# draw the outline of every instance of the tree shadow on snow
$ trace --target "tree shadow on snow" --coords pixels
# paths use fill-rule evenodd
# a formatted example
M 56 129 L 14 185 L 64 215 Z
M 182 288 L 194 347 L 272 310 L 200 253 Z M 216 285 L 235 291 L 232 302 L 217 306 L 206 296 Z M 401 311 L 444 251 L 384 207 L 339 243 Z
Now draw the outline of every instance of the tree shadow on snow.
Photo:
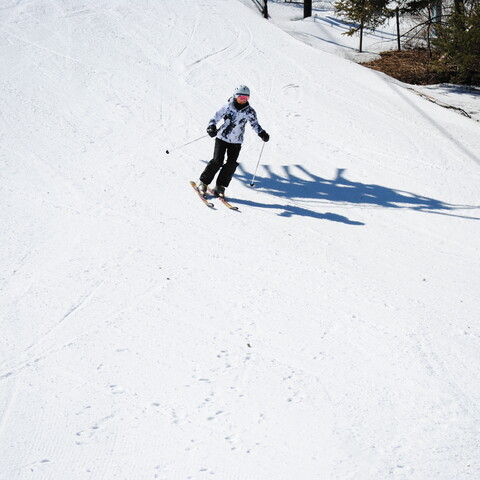
M 322 178 L 309 172 L 301 165 L 283 167 L 284 175 L 280 175 L 272 171 L 271 166 L 263 166 L 264 175 L 255 177 L 255 187 L 263 190 L 275 196 L 291 200 L 314 200 L 328 203 L 361 205 L 397 209 L 406 209 L 476 220 L 480 220 L 479 217 L 467 216 L 455 214 L 455 210 L 479 210 L 480 206 L 452 205 L 436 199 L 404 191 L 373 184 L 367 184 L 351 181 L 345 178 L 345 169 L 341 168 L 337 169 L 335 178 L 331 179 Z M 343 216 L 331 213 L 319 213 L 306 208 L 285 204 L 264 204 L 248 200 L 231 198 L 237 203 L 257 207 L 284 210 L 278 215 L 288 217 L 295 215 L 306 216 L 345 223 L 351 225 L 364 225 L 364 223 L 351 220 Z M 240 164 L 235 175 L 237 179 L 249 184 L 253 175 L 248 172 Z M 292 169 L 297 169 L 302 177 L 295 174 Z

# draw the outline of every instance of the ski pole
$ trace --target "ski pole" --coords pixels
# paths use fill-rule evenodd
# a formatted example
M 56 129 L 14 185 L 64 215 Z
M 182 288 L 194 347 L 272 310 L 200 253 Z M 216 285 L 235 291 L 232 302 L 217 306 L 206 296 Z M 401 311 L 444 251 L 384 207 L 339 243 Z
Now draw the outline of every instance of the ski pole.
M 265 146 L 265 143 L 263 143 L 259 157 L 255 171 L 251 181 L 250 185 L 252 188 L 255 184 L 254 185 L 254 180 L 256 176 L 257 170 L 260 163 L 261 155 L 262 157 L 263 150 Z
M 184 147 L 200 140 L 208 136 L 208 134 L 206 134 L 194 140 L 190 141 L 186 143 L 173 148 L 174 149 L 168 149 L 166 150 L 166 154 L 168 154 L 176 150 L 180 149 Z

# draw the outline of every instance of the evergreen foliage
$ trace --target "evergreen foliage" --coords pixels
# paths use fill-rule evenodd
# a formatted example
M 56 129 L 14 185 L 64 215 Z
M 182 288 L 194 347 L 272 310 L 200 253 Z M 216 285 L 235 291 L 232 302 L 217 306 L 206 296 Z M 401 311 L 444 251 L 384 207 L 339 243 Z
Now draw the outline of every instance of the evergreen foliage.
M 351 27 L 345 34 L 351 36 L 360 31 L 360 51 L 362 51 L 362 36 L 364 27 L 373 31 L 397 13 L 404 14 L 416 15 L 428 12 L 427 19 L 417 26 L 426 30 L 428 48 L 432 56 L 431 46 L 435 51 L 435 57 L 440 58 L 436 63 L 439 77 L 448 78 L 450 82 L 463 84 L 480 85 L 480 0 L 337 0 L 334 6 L 337 15 L 352 23 Z M 432 11 L 437 13 L 432 16 Z
M 349 21 L 355 22 L 345 34 L 351 36 L 363 28 L 374 30 L 380 25 L 384 23 L 388 17 L 386 7 L 389 0 L 338 0 L 334 5 L 336 14 Z
M 474 85 L 480 85 L 480 0 L 474 0 L 459 6 L 457 4 L 451 15 L 447 17 L 446 21 L 436 28 L 436 37 L 432 40 L 433 45 L 441 55 L 441 61 L 439 68 L 450 71 L 452 76 L 451 82 Z

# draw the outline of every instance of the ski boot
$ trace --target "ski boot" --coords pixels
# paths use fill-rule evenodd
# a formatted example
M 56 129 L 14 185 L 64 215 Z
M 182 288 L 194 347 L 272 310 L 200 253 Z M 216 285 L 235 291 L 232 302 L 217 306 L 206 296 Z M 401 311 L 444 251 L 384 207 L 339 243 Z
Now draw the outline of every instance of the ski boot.
M 198 188 L 199 193 L 204 197 L 206 196 L 207 189 L 208 187 L 205 183 L 201 182 L 200 182 L 197 188 Z
M 223 198 L 225 197 L 225 188 L 224 186 L 216 185 L 215 189 L 213 191 L 216 196 Z

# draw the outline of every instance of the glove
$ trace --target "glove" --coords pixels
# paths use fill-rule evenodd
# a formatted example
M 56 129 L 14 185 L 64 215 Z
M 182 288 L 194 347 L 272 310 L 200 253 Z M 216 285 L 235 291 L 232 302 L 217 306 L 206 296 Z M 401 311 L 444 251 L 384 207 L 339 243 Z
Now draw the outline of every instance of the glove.
M 259 135 L 261 139 L 265 142 L 268 142 L 270 138 L 269 134 L 264 130 L 263 130 L 257 135 Z
M 210 137 L 214 138 L 217 134 L 217 130 L 216 125 L 212 124 L 208 126 L 206 130 Z

